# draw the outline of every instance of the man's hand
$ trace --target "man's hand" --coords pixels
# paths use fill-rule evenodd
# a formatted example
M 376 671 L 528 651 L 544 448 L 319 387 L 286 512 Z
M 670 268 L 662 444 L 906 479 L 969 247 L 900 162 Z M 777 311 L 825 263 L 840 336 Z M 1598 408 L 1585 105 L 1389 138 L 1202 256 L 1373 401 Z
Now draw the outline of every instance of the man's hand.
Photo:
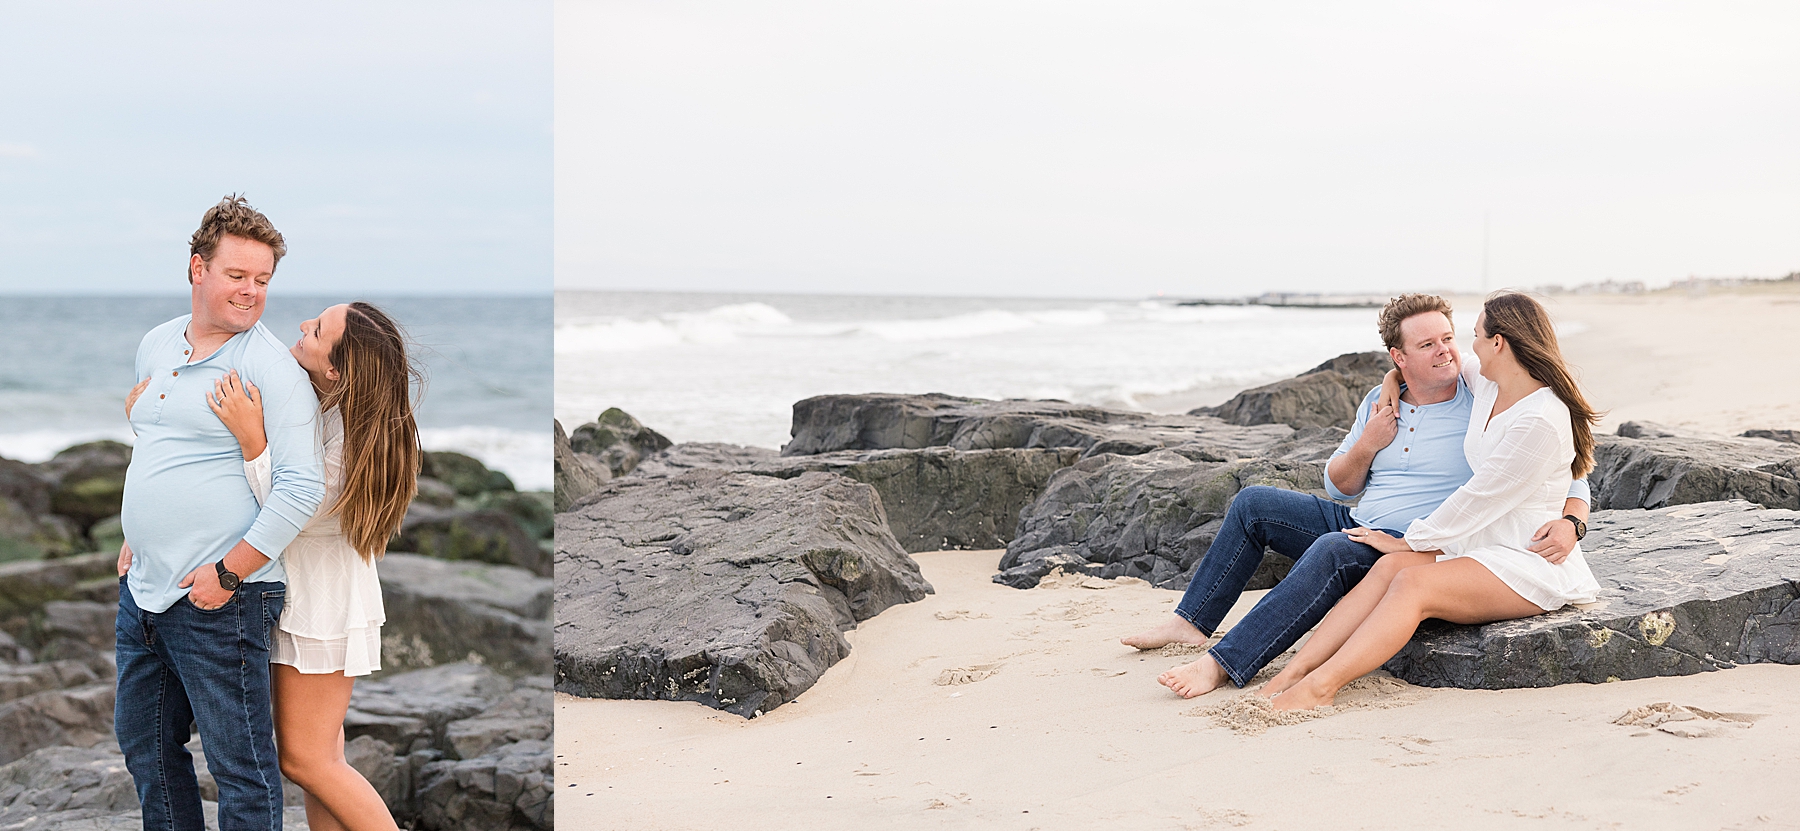
M 1372 459 L 1374 455 L 1391 444 L 1397 435 L 1398 424 L 1396 407 L 1376 405 L 1371 414 L 1357 443 Z
M 200 566 L 184 578 L 177 586 L 184 588 L 189 588 L 188 597 L 195 606 L 203 610 L 209 611 L 217 609 L 228 603 L 234 592 L 225 590 L 219 584 L 215 563 L 210 562 Z
M 122 577 L 126 576 L 129 570 L 132 559 L 132 553 L 129 547 L 128 543 L 122 543 L 117 565 L 118 575 Z
M 1553 565 L 1558 565 L 1565 561 L 1574 548 L 1577 541 L 1574 525 L 1566 519 L 1558 518 L 1546 523 L 1536 531 L 1527 549 L 1538 554 Z

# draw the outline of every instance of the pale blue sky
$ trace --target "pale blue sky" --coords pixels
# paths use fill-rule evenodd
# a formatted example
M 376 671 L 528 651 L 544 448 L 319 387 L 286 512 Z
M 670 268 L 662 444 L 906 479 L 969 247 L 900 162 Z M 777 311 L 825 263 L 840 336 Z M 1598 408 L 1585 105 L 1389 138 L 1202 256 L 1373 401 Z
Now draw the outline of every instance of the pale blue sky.
M 1486 224 L 1490 287 L 1739 275 L 1779 276 L 1800 267 L 1800 4 L 1511 0 L 1239 3 L 1213 0 L 923 0 L 866 4 L 825 0 L 558 0 L 556 32 L 558 288 L 1056 296 L 1237 295 L 1265 290 L 1480 289 Z
M 205 209 L 227 192 L 243 192 L 282 229 L 291 250 L 277 272 L 275 290 L 297 293 L 548 294 L 551 285 L 552 137 L 551 2 L 457 2 L 137 3 L 113 2 L 0 3 L 0 294 L 185 292 L 186 241 Z

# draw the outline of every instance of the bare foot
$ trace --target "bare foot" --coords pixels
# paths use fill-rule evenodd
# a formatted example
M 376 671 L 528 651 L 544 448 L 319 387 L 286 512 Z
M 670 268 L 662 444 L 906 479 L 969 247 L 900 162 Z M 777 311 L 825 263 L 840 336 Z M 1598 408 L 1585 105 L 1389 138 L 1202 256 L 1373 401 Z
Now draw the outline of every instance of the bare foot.
M 1142 650 L 1150 650 L 1174 643 L 1178 643 L 1203 646 L 1209 637 L 1185 619 L 1173 614 L 1169 620 L 1153 628 L 1137 634 L 1120 639 L 1122 644 Z
M 1335 691 L 1322 695 L 1312 689 L 1312 685 L 1303 683 L 1291 687 L 1275 696 L 1270 702 L 1275 710 L 1308 710 L 1323 706 L 1328 706 L 1334 703 Z
M 1305 673 L 1299 670 L 1291 663 L 1254 693 L 1266 698 L 1273 698 L 1303 680 Z
M 1221 686 L 1229 680 L 1227 673 L 1213 658 L 1209 653 L 1205 653 L 1196 661 L 1169 670 L 1159 676 L 1158 682 L 1185 698 L 1192 698 L 1209 692 Z

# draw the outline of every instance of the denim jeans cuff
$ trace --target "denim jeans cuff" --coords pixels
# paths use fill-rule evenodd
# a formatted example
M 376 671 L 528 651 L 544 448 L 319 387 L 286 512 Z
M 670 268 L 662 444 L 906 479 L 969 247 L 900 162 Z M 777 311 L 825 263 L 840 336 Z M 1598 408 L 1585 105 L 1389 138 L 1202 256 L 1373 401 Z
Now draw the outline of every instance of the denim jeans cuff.
M 1207 651 L 1216 663 L 1223 669 L 1233 684 L 1240 689 L 1246 686 L 1249 679 L 1243 677 L 1242 673 L 1236 668 L 1222 655 L 1215 648 Z

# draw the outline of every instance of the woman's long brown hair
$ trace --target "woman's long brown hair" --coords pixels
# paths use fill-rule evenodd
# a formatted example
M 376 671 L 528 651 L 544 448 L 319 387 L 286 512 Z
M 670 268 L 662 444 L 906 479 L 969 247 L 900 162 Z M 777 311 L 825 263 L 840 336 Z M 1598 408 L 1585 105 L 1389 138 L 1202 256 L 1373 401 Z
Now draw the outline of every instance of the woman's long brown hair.
M 407 355 L 404 333 L 387 315 L 368 303 L 353 302 L 346 309 L 344 332 L 329 354 L 329 363 L 341 373 L 337 385 L 320 399 L 321 411 L 338 407 L 344 428 L 344 485 L 333 510 L 348 541 L 369 563 L 382 555 L 390 538 L 397 532 L 416 491 L 421 455 L 410 390 L 423 376 Z
M 1569 410 L 1575 451 L 1570 473 L 1577 479 L 1585 476 L 1594 468 L 1592 426 L 1600 420 L 1601 414 L 1590 406 L 1567 369 L 1548 313 L 1538 302 L 1526 295 L 1514 292 L 1499 292 L 1489 297 L 1483 306 L 1484 327 L 1487 336 L 1503 335 L 1515 358 L 1532 378 L 1550 387 Z

